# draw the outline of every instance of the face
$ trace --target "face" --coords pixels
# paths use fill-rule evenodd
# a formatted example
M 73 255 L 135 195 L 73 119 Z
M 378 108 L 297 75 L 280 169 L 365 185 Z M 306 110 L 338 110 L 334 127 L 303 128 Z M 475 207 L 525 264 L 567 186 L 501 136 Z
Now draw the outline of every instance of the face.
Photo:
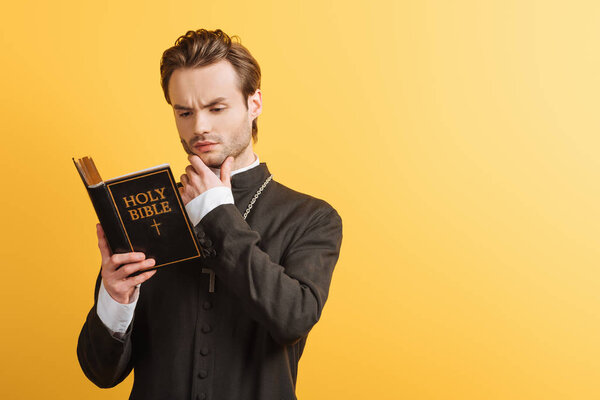
M 187 154 L 197 154 L 208 167 L 219 168 L 228 155 L 235 157 L 234 169 L 251 164 L 254 160 L 251 137 L 252 121 L 261 113 L 262 107 L 261 93 L 259 89 L 245 100 L 238 85 L 238 77 L 232 65 L 226 59 L 216 63 L 198 68 L 180 68 L 174 71 L 170 78 L 168 89 L 177 127 L 182 144 Z

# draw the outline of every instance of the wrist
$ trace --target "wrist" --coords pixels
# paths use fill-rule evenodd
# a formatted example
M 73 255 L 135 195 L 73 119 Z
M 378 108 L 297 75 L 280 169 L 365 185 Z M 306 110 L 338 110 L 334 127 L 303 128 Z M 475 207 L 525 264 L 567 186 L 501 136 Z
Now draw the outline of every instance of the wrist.
M 110 297 L 115 301 L 121 304 L 125 305 L 133 303 L 137 298 L 139 291 L 137 286 L 132 289 L 134 290 L 129 292 L 131 293 L 121 294 L 121 295 L 115 292 L 108 288 L 106 288 L 106 290 Z

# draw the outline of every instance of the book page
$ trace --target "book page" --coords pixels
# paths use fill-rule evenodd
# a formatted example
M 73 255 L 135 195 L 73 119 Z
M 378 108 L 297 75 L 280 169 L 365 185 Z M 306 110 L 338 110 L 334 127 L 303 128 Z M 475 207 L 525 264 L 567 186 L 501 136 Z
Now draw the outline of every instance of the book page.
M 139 174 L 161 169 L 166 167 L 170 167 L 170 164 L 166 163 L 167 164 L 161 164 L 156 166 L 141 170 L 130 173 L 115 177 L 105 181 L 106 183 L 110 183 L 121 179 Z

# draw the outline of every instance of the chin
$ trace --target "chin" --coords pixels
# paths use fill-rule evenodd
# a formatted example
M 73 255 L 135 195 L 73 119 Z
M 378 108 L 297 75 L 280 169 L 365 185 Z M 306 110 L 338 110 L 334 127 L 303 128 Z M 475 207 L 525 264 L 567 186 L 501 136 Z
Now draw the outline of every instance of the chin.
M 221 154 L 213 154 L 209 152 L 210 153 L 205 153 L 197 154 L 205 165 L 211 168 L 219 169 L 226 158 L 226 157 Z

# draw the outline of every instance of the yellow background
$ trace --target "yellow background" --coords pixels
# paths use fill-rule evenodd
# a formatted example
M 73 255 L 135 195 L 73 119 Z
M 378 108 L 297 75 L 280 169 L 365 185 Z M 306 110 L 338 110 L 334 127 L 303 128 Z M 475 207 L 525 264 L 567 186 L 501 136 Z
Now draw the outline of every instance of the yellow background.
M 115 389 L 99 390 L 80 371 L 75 352 L 78 334 L 93 300 L 93 285 L 100 263 L 95 230 L 96 216 L 70 158 L 92 155 L 105 179 L 168 161 L 178 177 L 188 163 L 159 83 L 159 56 L 185 31 L 202 27 L 239 35 L 262 66 L 264 110 L 258 121 L 259 142 L 255 150 L 281 183 L 328 200 L 343 216 L 345 237 L 323 317 L 311 333 L 300 366 L 297 392 L 300 399 L 600 399 L 600 300 L 598 292 L 599 183 L 600 4 L 596 1 L 341 1 L 122 1 L 94 2 L 60 1 L 17 1 L 4 5 L 0 18 L 1 183 L 0 398 L 123 399 L 130 393 L 132 376 Z

